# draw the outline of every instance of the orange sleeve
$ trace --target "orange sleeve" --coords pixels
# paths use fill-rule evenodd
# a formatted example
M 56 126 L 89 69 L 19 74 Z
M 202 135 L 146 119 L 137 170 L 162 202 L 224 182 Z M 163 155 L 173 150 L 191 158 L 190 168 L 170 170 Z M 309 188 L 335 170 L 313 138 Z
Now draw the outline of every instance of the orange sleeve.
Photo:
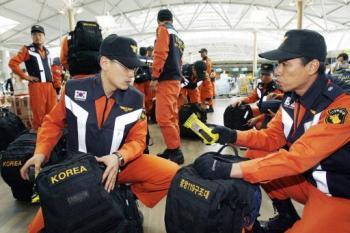
M 284 134 L 282 123 L 282 115 L 281 110 L 278 110 L 275 116 L 269 123 L 267 129 L 256 130 L 254 129 L 246 131 L 237 131 L 237 137 L 236 144 L 247 147 L 251 149 L 261 150 L 268 151 L 275 151 L 277 150 L 286 144 L 286 140 Z
M 289 151 L 282 149 L 277 152 L 272 153 L 265 157 L 243 162 L 240 164 L 243 174 L 243 178 L 251 183 L 262 182 L 266 182 L 283 177 L 300 174 L 310 169 L 315 166 L 321 161 L 345 145 L 350 142 L 350 120 L 348 114 L 350 111 L 350 96 L 342 95 L 335 100 L 328 108 L 323 111 L 318 124 L 311 127 L 294 143 L 290 146 Z M 347 112 L 343 122 L 341 120 L 338 124 L 328 123 L 325 118 L 330 117 L 329 110 L 334 109 L 341 109 L 339 108 L 346 109 Z
M 68 62 L 68 43 L 67 36 L 65 36 L 62 41 L 61 45 L 60 56 L 60 61 L 63 67 L 67 70 L 69 69 Z
M 248 96 L 243 99 L 242 102 L 246 104 L 253 103 L 254 103 L 259 100 L 259 98 L 257 92 L 257 88 L 255 88 L 253 92 Z
M 146 145 L 147 124 L 147 120 L 145 119 L 140 119 L 130 130 L 128 134 L 124 143 L 118 152 L 122 155 L 125 162 L 126 163 L 127 163 L 133 160 L 142 155 Z
M 152 70 L 152 77 L 158 78 L 162 72 L 164 67 L 164 65 L 168 56 L 169 50 L 169 45 L 170 41 L 169 34 L 165 26 L 159 26 L 157 30 L 157 37 L 155 43 L 154 52 L 154 56 Z
M 66 123 L 65 118 L 66 120 L 66 111 L 64 97 L 65 99 L 65 94 L 64 89 L 61 94 L 61 98 L 51 111 L 51 112 L 47 114 L 44 118 L 42 125 L 39 130 L 38 133 L 36 146 L 35 153 L 41 153 L 45 155 L 49 159 L 52 150 L 59 140 L 62 135 L 62 129 L 65 128 Z
M 29 59 L 29 55 L 28 50 L 24 45 L 19 52 L 13 57 L 10 59 L 9 64 L 8 64 L 12 71 L 22 79 L 25 79 L 26 75 L 27 76 L 22 70 L 19 65 L 23 62 L 27 61 Z
M 209 76 L 211 73 L 212 67 L 212 63 L 211 59 L 208 58 L 207 61 L 207 65 L 206 63 L 207 67 L 207 72 Z

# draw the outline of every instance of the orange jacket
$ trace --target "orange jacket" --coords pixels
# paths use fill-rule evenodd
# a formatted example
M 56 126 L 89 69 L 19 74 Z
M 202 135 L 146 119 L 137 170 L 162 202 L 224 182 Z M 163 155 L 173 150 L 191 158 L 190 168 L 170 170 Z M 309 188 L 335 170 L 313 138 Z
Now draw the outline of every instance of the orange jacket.
M 65 36 L 62 41 L 61 44 L 60 57 L 60 61 L 63 67 L 67 70 L 69 70 L 68 59 L 68 43 L 67 36 Z
M 206 63 L 207 68 L 206 71 L 209 77 L 212 72 L 212 62 L 210 58 L 206 57 L 206 58 L 202 60 Z
M 48 159 L 53 148 L 57 143 L 62 134 L 62 129 L 65 128 L 66 110 L 64 98 L 65 94 L 64 90 L 63 90 L 61 99 L 52 110 L 49 114 L 46 115 L 43 122 L 38 135 L 37 138 L 35 153 L 43 153 Z M 145 147 L 146 142 L 145 142 L 147 131 L 147 120 L 139 120 L 132 128 L 129 132 L 123 145 L 118 151 L 123 157 L 126 163 L 133 160 L 142 155 Z M 107 100 L 107 96 L 103 96 L 95 101 L 96 112 L 99 125 L 100 128 L 102 124 L 107 119 L 110 112 L 115 102 L 114 98 L 110 98 L 106 107 L 104 119 L 102 119 L 105 106 Z
M 246 146 L 252 149 L 268 151 L 271 152 L 268 156 L 247 161 L 241 163 L 240 166 L 242 170 L 244 179 L 252 183 L 261 182 L 268 182 L 283 177 L 300 174 L 312 168 L 335 151 L 342 147 L 350 141 L 350 119 L 347 115 L 343 124 L 331 124 L 326 122 L 330 109 L 345 108 L 349 113 L 350 100 L 350 96 L 342 94 L 322 112 L 318 123 L 307 130 L 297 141 L 290 145 L 289 150 L 279 149 L 287 143 L 286 139 L 284 135 L 284 129 L 282 125 L 282 113 L 281 108 L 269 124 L 267 129 L 260 130 L 238 131 L 237 139 L 236 143 L 240 145 Z M 306 111 L 301 105 L 299 116 L 295 113 L 294 119 L 298 119 L 298 125 Z
M 255 88 L 254 90 L 249 96 L 245 97 L 242 101 L 243 103 L 248 104 L 257 102 L 260 98 L 258 94 L 258 88 Z M 280 98 L 283 97 L 283 92 L 281 90 L 277 89 L 276 89 L 273 91 L 269 93 L 274 93 L 278 95 L 278 99 L 282 99 Z M 266 91 L 266 88 L 263 88 L 263 91 Z
M 54 88 L 61 88 L 62 82 L 62 67 L 58 65 L 52 65 L 51 67 L 53 79 L 53 82 Z
M 157 36 L 154 48 L 154 54 L 152 70 L 152 77 L 158 78 L 162 72 L 169 53 L 169 47 L 170 39 L 169 34 L 165 26 L 161 25 L 157 28 L 156 32 Z
M 24 62 L 30 59 L 30 54 L 29 56 L 28 50 L 24 45 L 20 50 L 15 56 L 10 59 L 9 64 L 8 64 L 12 71 L 21 78 L 23 79 L 27 76 L 26 73 L 23 72 L 19 65 L 23 62 Z M 44 48 L 40 48 L 39 51 L 41 57 L 44 58 L 46 57 L 46 53 Z

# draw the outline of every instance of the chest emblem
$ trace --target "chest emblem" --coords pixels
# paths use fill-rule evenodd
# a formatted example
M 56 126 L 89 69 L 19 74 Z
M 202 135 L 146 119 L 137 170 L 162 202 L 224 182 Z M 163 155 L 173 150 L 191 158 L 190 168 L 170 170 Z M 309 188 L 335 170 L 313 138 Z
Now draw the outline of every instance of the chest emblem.
M 77 90 L 75 90 L 74 97 L 75 100 L 84 101 L 87 99 L 87 91 Z

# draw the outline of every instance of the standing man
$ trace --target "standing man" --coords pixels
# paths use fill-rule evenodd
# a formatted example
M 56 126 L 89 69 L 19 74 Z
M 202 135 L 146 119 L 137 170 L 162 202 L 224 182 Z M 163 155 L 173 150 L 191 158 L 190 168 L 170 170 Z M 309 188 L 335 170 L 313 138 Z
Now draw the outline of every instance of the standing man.
M 100 56 L 101 73 L 89 78 L 68 81 L 62 94 L 62 98 L 55 107 L 45 118 L 42 128 L 39 132 L 34 155 L 21 167 L 21 177 L 28 180 L 27 174 L 29 166 L 34 165 L 37 174 L 44 161 L 48 161 L 50 153 L 62 134 L 62 130 L 66 125 L 68 130 L 67 139 L 67 147 L 69 151 L 78 151 L 95 155 L 98 162 L 104 163 L 106 167 L 102 179 L 105 189 L 110 193 L 115 187 L 118 174 L 118 183 L 131 183 L 131 190 L 143 204 L 150 208 L 154 206 L 166 195 L 172 179 L 178 169 L 178 165 L 170 161 L 154 156 L 144 155 L 145 141 L 147 129 L 147 121 L 143 111 L 143 96 L 140 92 L 130 85 L 134 77 L 134 69 L 142 65 L 136 56 L 137 44 L 133 39 L 122 37 L 112 34 L 103 41 L 100 50 Z M 40 233 L 44 225 L 43 216 L 40 210 L 29 228 L 29 233 Z M 99 216 L 102 220 L 104 216 Z
M 217 125 L 212 131 L 219 134 L 219 143 L 234 143 L 254 149 L 248 156 L 253 159 L 235 164 L 226 164 L 208 157 L 199 160 L 196 167 L 204 177 L 229 178 L 241 178 L 252 183 L 260 183 L 271 199 L 279 214 L 268 222 L 265 227 L 266 232 L 308 233 L 350 232 L 350 159 L 349 155 L 350 145 L 350 96 L 343 91 L 340 87 L 332 83 L 325 75 L 325 62 L 327 50 L 323 36 L 313 30 L 290 30 L 285 35 L 284 40 L 278 49 L 260 54 L 259 56 L 271 60 L 278 60 L 278 65 L 275 71 L 280 88 L 285 92 L 281 107 L 269 124 L 267 129 L 260 130 L 236 131 Z M 292 204 L 291 198 L 304 205 L 303 215 L 300 219 Z
M 158 23 L 157 33 L 154 50 L 154 60 L 152 70 L 152 75 L 151 88 L 156 89 L 156 118 L 161 130 L 167 148 L 161 153 L 158 156 L 169 159 L 179 164 L 184 163 L 184 158 L 181 150 L 180 133 L 178 122 L 178 109 L 177 102 L 180 90 L 182 58 L 184 47 L 184 43 L 179 37 L 178 33 L 172 25 L 173 19 L 172 13 L 167 9 L 163 9 L 158 12 L 157 19 Z
M 213 82 L 211 82 L 210 73 L 211 75 L 212 69 L 212 62 L 210 58 L 207 56 L 208 52 L 206 48 L 203 48 L 197 52 L 201 53 L 200 54 L 202 59 L 206 64 L 207 68 L 206 72 L 206 76 L 200 88 L 201 95 L 201 99 L 202 103 L 205 103 L 207 107 L 207 112 L 214 112 L 213 106 L 214 86 Z
M 21 50 L 17 54 L 17 55 L 10 59 L 9 66 L 15 74 L 21 78 L 29 81 L 28 87 L 29 87 L 30 102 L 31 110 L 33 114 L 33 119 L 32 121 L 33 129 L 36 130 L 41 126 L 44 116 L 49 113 L 56 103 L 57 94 L 52 84 L 53 80 L 51 71 L 51 67 L 49 55 L 49 51 L 44 47 L 45 37 L 45 32 L 43 27 L 39 25 L 34 25 L 31 29 L 31 35 L 33 43 L 27 46 L 23 46 Z M 25 65 L 28 75 L 22 71 L 19 64 L 25 61 Z

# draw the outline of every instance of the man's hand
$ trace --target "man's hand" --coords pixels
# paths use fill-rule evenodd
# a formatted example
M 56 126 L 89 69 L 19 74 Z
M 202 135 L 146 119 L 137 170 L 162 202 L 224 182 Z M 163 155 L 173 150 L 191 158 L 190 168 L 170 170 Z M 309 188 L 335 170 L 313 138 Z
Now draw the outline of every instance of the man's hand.
M 117 156 L 113 154 L 109 155 L 108 155 L 100 157 L 95 157 L 97 161 L 105 164 L 106 166 L 106 168 L 103 174 L 102 179 L 102 183 L 106 182 L 105 183 L 105 189 L 107 192 L 111 192 L 114 188 L 117 180 L 117 175 L 119 171 L 119 161 Z
M 26 162 L 22 167 L 20 170 L 20 173 L 21 177 L 25 180 L 29 180 L 29 178 L 28 173 L 29 167 L 34 165 L 35 169 L 35 177 L 37 176 L 40 171 L 41 167 L 44 162 L 46 157 L 45 156 L 44 154 L 34 154 L 30 159 L 26 161 Z
M 247 121 L 247 126 L 251 127 L 255 126 L 255 125 L 258 121 L 259 119 L 256 117 L 254 117 L 250 119 Z
M 39 78 L 32 76 L 27 76 L 24 78 L 30 82 L 38 82 L 41 80 Z
M 237 138 L 237 134 L 236 130 L 233 130 L 224 126 L 217 125 L 212 129 L 212 133 L 217 133 L 219 134 L 219 138 L 217 142 L 221 144 L 231 143 L 235 143 Z
M 231 171 L 232 165 L 231 163 L 228 163 L 217 160 L 211 155 L 208 155 L 200 157 L 194 161 L 194 167 L 201 177 L 205 178 L 206 179 L 229 179 Z
M 150 83 L 150 87 L 151 91 L 156 91 L 158 82 L 158 80 L 154 79 L 156 80 L 152 80 Z
M 230 105 L 233 107 L 239 107 L 242 103 L 242 101 L 240 100 L 238 100 L 234 102 Z

